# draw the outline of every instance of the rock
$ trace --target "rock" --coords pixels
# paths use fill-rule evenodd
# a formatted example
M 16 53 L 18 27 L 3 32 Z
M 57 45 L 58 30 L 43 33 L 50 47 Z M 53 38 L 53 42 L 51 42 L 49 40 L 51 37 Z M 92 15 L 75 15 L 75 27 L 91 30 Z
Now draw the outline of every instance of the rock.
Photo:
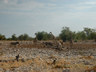
M 92 72 L 96 72 L 93 70 L 89 71 Z
M 65 69 L 61 72 L 70 72 L 70 69 Z
M 4 71 L 1 67 L 0 70 L 0 72 L 3 72 Z
M 24 62 L 26 61 L 22 58 L 21 61 Z
M 92 65 L 87 61 L 83 61 L 85 65 Z

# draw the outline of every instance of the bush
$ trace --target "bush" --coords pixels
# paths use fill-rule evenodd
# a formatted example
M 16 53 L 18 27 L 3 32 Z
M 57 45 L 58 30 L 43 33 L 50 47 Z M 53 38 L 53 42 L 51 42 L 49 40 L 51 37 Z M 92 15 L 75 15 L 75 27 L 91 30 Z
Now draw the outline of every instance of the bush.
M 39 40 L 48 40 L 52 39 L 52 38 L 51 34 L 43 31 L 41 32 L 36 33 L 36 38 Z
M 70 27 L 63 27 L 63 28 L 59 36 L 63 41 L 64 42 L 71 39 L 72 33 L 69 28 Z
M 6 39 L 5 35 L 0 34 L 0 40 L 5 40 Z
M 34 39 L 27 34 L 23 34 L 19 36 L 18 35 L 18 40 L 32 40 Z

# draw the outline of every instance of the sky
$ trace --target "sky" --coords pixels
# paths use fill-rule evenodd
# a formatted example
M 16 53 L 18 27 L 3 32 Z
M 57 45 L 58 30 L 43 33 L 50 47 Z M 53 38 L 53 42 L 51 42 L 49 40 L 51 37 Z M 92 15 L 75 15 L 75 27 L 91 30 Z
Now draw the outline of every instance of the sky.
M 30 36 L 34 37 L 34 34 L 37 32 L 45 31 L 46 32 L 52 32 L 55 36 L 59 35 L 62 29 L 62 27 L 68 27 L 73 31 L 79 31 L 83 30 L 84 27 L 93 28 L 95 29 L 96 27 L 96 0 L 0 0 L 0 34 L 2 34 L 6 36 L 6 37 L 10 37 L 12 34 L 16 34 L 17 36 L 22 34 L 26 33 Z

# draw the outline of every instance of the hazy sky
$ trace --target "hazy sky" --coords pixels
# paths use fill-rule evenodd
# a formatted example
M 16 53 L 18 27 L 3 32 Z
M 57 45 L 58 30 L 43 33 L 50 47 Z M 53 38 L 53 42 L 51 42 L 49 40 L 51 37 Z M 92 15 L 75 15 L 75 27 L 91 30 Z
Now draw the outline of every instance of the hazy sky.
M 74 31 L 78 31 L 83 30 L 84 27 L 96 28 L 96 0 L 0 0 L 0 33 L 6 35 L 8 37 L 9 37 L 13 34 L 16 34 L 18 37 L 18 35 L 26 33 L 30 35 L 30 36 L 34 36 L 34 33 L 40 31 L 53 32 L 53 34 L 58 35 L 63 27 L 68 26 L 66 27 L 70 27 L 70 29 Z

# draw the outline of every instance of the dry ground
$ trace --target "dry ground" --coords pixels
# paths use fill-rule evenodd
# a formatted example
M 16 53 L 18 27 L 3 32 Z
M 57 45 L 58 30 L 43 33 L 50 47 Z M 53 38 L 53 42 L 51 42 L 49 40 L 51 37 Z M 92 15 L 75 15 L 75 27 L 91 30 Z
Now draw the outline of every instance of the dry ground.
M 64 43 L 64 46 L 62 50 L 60 51 L 59 51 L 55 49 L 49 48 L 45 48 L 40 44 L 36 45 L 36 46 L 31 43 L 33 42 L 29 41 L 25 42 L 26 41 L 20 42 L 22 44 L 19 46 L 10 46 L 10 41 L 1 41 L 0 48 L 0 72 L 96 72 L 96 44 L 94 43 L 74 43 L 73 47 L 70 49 L 69 50 L 69 45 L 68 43 Z M 20 54 L 20 57 L 18 63 L 15 59 L 16 54 L 17 55 Z M 35 47 L 37 48 L 34 48 Z

